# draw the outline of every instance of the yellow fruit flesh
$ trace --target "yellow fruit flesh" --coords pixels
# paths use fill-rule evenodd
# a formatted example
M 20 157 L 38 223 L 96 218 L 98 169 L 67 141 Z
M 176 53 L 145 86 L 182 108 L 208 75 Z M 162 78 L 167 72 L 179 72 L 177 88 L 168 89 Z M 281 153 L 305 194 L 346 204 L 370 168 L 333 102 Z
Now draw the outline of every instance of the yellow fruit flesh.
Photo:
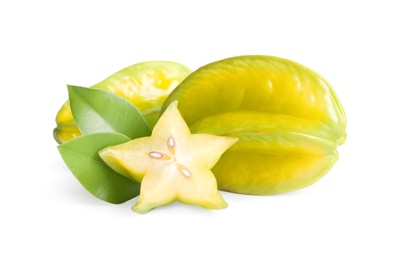
M 192 135 L 177 109 L 177 102 L 173 102 L 156 124 L 150 137 L 145 137 L 132 140 L 126 143 L 105 148 L 99 152 L 100 157 L 113 169 L 123 175 L 141 182 L 141 192 L 140 197 L 132 209 L 140 213 L 145 213 L 156 207 L 168 204 L 176 200 L 189 204 L 197 205 L 209 209 L 221 209 L 228 206 L 217 189 L 216 179 L 210 170 L 220 158 L 221 154 L 236 142 L 237 138 L 220 137 L 206 134 L 198 134 Z
M 264 56 L 240 56 L 212 63 L 201 68 L 191 74 L 173 91 L 165 102 L 164 107 L 174 100 L 178 100 L 181 113 L 193 133 L 208 133 L 235 137 L 239 137 L 240 141 L 230 148 L 222 157 L 212 170 L 216 177 L 220 189 L 239 193 L 254 194 L 273 194 L 300 189 L 317 181 L 330 170 L 338 157 L 337 147 L 345 142 L 346 119 L 342 106 L 330 84 L 317 73 L 297 63 L 276 57 Z
M 138 108 L 145 118 L 150 126 L 153 127 L 159 116 L 159 111 L 163 103 L 169 94 L 191 71 L 186 67 L 178 63 L 166 61 L 150 61 L 136 64 L 123 69 L 107 78 L 99 83 L 90 87 L 111 91 L 125 98 Z M 77 127 L 70 110 L 69 102 L 67 101 L 60 109 L 56 117 L 56 122 L 57 126 L 54 130 L 54 137 L 58 143 L 63 143 L 81 134 Z

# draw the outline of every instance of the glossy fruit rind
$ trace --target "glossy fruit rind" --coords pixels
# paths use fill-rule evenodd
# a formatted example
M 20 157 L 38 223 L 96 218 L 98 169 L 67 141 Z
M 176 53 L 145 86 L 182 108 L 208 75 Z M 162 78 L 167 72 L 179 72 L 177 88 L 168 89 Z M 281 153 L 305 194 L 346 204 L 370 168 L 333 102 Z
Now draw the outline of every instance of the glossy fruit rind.
M 163 107 L 167 107 L 173 100 L 178 100 L 180 112 L 193 133 L 205 133 L 235 137 L 239 137 L 239 141 L 226 152 L 212 170 L 216 177 L 220 189 L 233 192 L 249 194 L 275 194 L 299 189 L 315 183 L 330 170 L 338 158 L 337 147 L 345 142 L 346 136 L 346 119 L 344 110 L 333 88 L 323 77 L 314 71 L 298 63 L 278 57 L 254 55 L 234 57 L 212 63 L 200 68 L 191 74 L 170 94 Z

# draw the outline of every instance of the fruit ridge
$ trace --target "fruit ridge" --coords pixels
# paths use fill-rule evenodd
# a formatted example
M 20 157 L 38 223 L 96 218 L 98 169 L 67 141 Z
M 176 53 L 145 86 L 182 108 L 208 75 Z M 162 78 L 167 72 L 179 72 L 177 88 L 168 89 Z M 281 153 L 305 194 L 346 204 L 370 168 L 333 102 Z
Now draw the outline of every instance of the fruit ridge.
M 208 64 L 191 73 L 169 96 L 162 107 L 166 108 L 173 100 L 178 100 L 180 112 L 193 133 L 207 133 L 241 138 L 240 140 L 224 154 L 213 169 L 220 189 L 244 194 L 274 194 L 299 189 L 315 183 L 330 170 L 338 158 L 337 147 L 346 141 L 346 119 L 344 110 L 333 88 L 320 74 L 296 62 L 273 56 L 250 55 L 234 57 Z

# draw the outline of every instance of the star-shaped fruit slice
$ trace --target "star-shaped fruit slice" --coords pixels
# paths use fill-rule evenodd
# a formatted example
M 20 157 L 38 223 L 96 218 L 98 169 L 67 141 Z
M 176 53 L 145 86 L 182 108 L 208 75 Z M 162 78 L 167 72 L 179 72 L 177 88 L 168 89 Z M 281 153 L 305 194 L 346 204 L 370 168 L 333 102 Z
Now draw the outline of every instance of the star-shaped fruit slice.
M 141 182 L 141 191 L 139 199 L 132 209 L 139 213 L 145 213 L 156 207 L 169 204 L 176 200 L 186 204 L 197 205 L 207 209 L 219 209 L 226 208 L 227 204 L 222 197 L 217 188 L 217 182 L 211 170 L 224 152 L 236 142 L 239 138 L 224 137 L 207 134 L 192 134 L 177 108 L 178 102 L 174 101 L 169 106 L 156 124 L 150 137 L 145 137 L 132 140 L 126 143 L 105 148 L 99 152 L 100 157 L 114 170 L 125 176 Z

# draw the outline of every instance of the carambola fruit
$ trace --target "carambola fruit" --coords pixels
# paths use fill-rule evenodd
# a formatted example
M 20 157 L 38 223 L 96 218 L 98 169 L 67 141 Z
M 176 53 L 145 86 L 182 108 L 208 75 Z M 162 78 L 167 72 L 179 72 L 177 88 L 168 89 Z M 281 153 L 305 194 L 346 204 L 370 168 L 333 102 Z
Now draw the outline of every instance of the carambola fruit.
M 177 200 L 187 204 L 194 204 L 209 209 L 221 209 L 228 206 L 217 189 L 217 183 L 211 169 L 220 157 L 222 153 L 235 143 L 239 138 L 222 137 L 206 134 L 191 134 L 177 108 L 177 102 L 172 102 L 156 124 L 150 137 L 142 137 L 119 145 L 107 147 L 99 152 L 100 157 L 114 170 L 125 176 L 141 183 L 141 192 L 138 201 L 132 208 L 135 212 L 145 213 L 158 206 L 165 205 Z
M 164 101 L 169 94 L 192 70 L 178 63 L 167 61 L 149 61 L 132 65 L 121 70 L 95 85 L 91 86 L 91 88 L 103 89 L 117 94 L 125 98 L 140 110 L 150 127 L 153 127 L 159 116 L 159 111 Z M 56 127 L 53 132 L 55 140 L 59 143 L 63 143 L 81 134 L 73 118 L 70 108 L 69 102 L 67 100 L 56 115 Z
M 163 106 L 163 110 L 173 101 L 178 100 L 181 113 L 192 133 L 205 133 L 230 137 L 238 137 L 239 141 L 226 152 L 212 169 L 221 190 L 247 194 L 275 194 L 299 189 L 315 183 L 330 170 L 338 158 L 337 147 L 343 144 L 346 138 L 346 117 L 342 106 L 335 92 L 330 85 L 321 75 L 298 63 L 278 57 L 253 55 L 233 57 L 206 65 L 191 73 L 169 96 Z

